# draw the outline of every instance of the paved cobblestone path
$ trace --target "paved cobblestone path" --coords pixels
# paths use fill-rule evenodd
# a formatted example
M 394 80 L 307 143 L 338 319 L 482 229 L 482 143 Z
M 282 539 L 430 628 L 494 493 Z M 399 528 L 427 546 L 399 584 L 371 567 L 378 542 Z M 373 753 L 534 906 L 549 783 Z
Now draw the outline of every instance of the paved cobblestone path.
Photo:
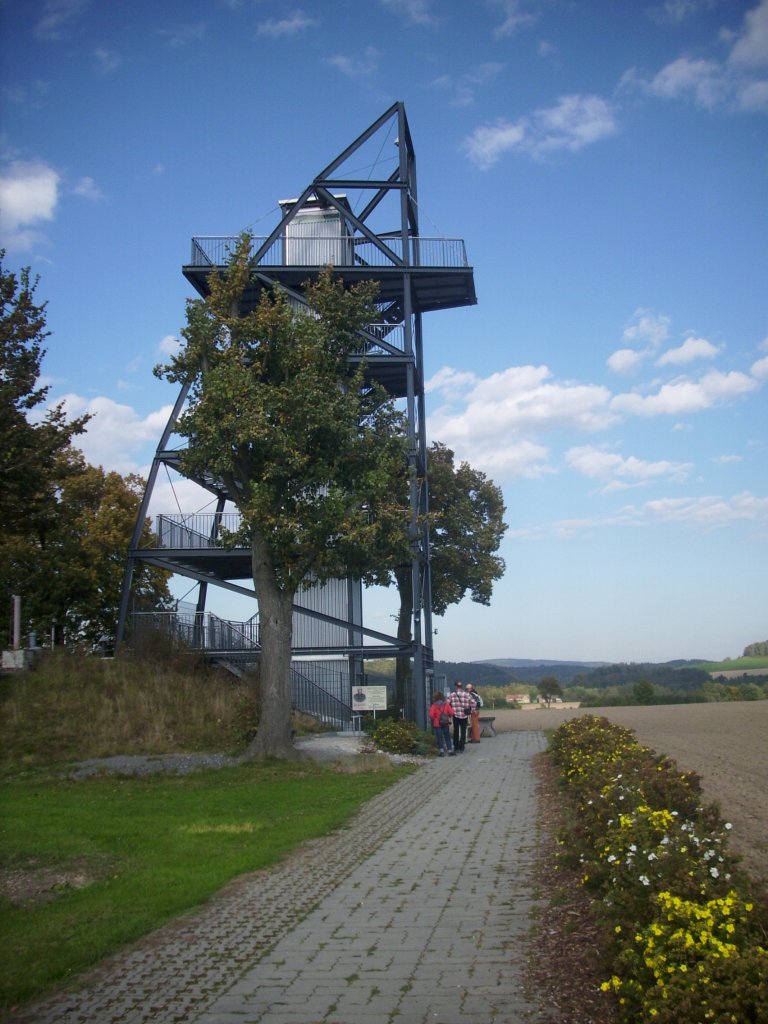
M 146 1024 L 447 1024 L 516 1024 L 537 1019 L 543 1010 L 524 996 L 525 940 L 531 925 L 531 881 L 535 851 L 535 782 L 530 759 L 546 745 L 541 732 L 515 732 L 482 741 L 459 756 L 435 760 L 368 802 L 347 828 L 311 844 L 275 869 L 236 882 L 200 910 L 172 923 L 91 973 L 78 991 L 61 993 L 42 1002 L 18 1019 L 26 1024 Z

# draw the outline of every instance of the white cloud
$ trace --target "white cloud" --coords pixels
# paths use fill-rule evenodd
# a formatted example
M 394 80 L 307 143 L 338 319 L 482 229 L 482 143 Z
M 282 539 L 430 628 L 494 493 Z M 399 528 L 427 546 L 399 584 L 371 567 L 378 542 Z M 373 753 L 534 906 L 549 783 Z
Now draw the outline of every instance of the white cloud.
M 325 63 L 352 79 L 367 77 L 378 69 L 379 51 L 372 47 L 367 47 L 363 55 L 334 54 L 325 59 Z
M 182 511 L 186 514 L 215 510 L 216 497 L 192 481 L 176 475 L 172 478 L 164 474 L 159 474 L 154 485 L 147 514 L 154 518 L 160 514 L 176 514 Z M 142 476 L 147 477 L 149 466 L 137 470 Z
M 719 528 L 740 520 L 757 521 L 768 521 L 768 498 L 757 497 L 749 492 L 743 492 L 730 498 L 711 496 L 680 498 L 664 498 L 647 502 L 640 511 L 650 519 L 662 522 L 675 522 L 690 526 L 697 526 L 706 530 Z
M 501 9 L 503 20 L 493 31 L 494 38 L 503 38 L 513 35 L 520 27 L 533 21 L 535 16 L 523 9 L 524 5 L 522 0 L 494 0 L 496 6 Z
M 553 107 L 537 109 L 532 115 L 511 122 L 501 118 L 490 124 L 478 126 L 472 134 L 464 139 L 461 147 L 470 160 L 483 170 L 490 168 L 505 151 L 519 151 L 537 159 L 558 151 L 577 151 L 615 133 L 618 129 L 613 106 L 600 96 L 575 94 L 560 97 Z
M 60 176 L 58 172 L 42 161 L 14 161 L 0 173 L 0 233 L 4 244 L 10 249 L 24 251 L 45 238 L 37 229 L 38 223 L 52 220 L 59 200 Z
M 433 81 L 434 86 L 452 94 L 452 105 L 459 107 L 470 106 L 475 100 L 476 91 L 503 70 L 505 65 L 500 63 L 486 62 L 467 72 L 458 76 L 442 75 Z
M 657 73 L 648 86 L 649 92 L 657 97 L 671 99 L 691 99 L 698 105 L 707 109 L 712 109 L 721 104 L 727 97 L 730 87 L 720 64 L 714 61 L 681 57 L 670 63 Z
M 453 397 L 464 392 L 478 383 L 479 378 L 472 371 L 458 371 L 451 367 L 443 367 L 425 383 L 425 393 L 439 391 L 448 396 Z
M 499 442 L 487 442 L 475 444 L 461 452 L 460 458 L 468 460 L 474 467 L 486 473 L 492 480 L 529 479 L 539 479 L 556 471 L 549 463 L 550 449 L 531 440 L 523 439 L 512 439 Z
M 606 490 L 614 490 L 620 487 L 638 486 L 665 478 L 680 481 L 684 480 L 692 468 L 691 463 L 677 463 L 666 460 L 648 461 L 632 456 L 626 457 L 601 447 L 589 446 L 580 446 L 567 450 L 565 457 L 569 466 L 584 476 L 594 479 L 610 481 Z
M 759 385 L 752 377 L 740 372 L 723 373 L 719 371 L 711 371 L 698 380 L 682 377 L 660 386 L 656 393 L 647 395 L 628 393 L 616 395 L 610 402 L 610 409 L 615 413 L 648 417 L 663 415 L 678 415 L 703 411 L 726 401 L 755 391 Z
M 93 201 L 97 201 L 103 199 L 103 194 L 96 184 L 93 178 L 87 176 L 78 180 L 75 184 L 72 190 L 74 194 Z
M 656 362 L 656 366 L 673 365 L 683 365 L 699 359 L 712 359 L 718 354 L 719 349 L 706 339 L 689 337 L 680 346 L 667 350 Z
M 621 86 L 634 85 L 657 97 L 670 100 L 687 100 L 706 110 L 738 110 L 755 113 L 768 112 L 768 79 L 759 77 L 761 69 L 768 66 L 768 0 L 762 0 L 757 6 L 746 13 L 742 27 L 737 33 L 721 32 L 720 41 L 732 40 L 732 45 L 725 60 L 683 55 L 670 62 L 647 81 L 633 68 L 622 77 Z M 683 1 L 672 5 L 679 10 L 692 6 Z
M 404 17 L 409 23 L 425 26 L 436 24 L 436 19 L 432 12 L 432 0 L 380 0 L 382 6 Z
M 555 382 L 547 366 L 514 366 L 483 379 L 464 377 L 449 369 L 438 372 L 430 383 L 432 392 L 440 394 L 446 401 L 429 416 L 429 435 L 451 446 L 459 457 L 488 472 L 512 476 L 539 476 L 553 471 L 548 462 L 550 451 L 539 442 L 538 434 L 560 429 L 587 432 L 604 429 L 617 419 L 609 410 L 610 392 L 606 388 L 569 382 Z
M 740 109 L 746 112 L 768 112 L 768 80 L 761 80 L 754 82 L 745 84 L 738 90 L 737 97 L 737 101 Z
M 768 356 L 765 356 L 753 363 L 750 369 L 751 375 L 758 380 L 762 381 L 768 379 Z
M 641 349 L 621 348 L 612 353 L 607 362 L 610 369 L 617 373 L 627 373 L 634 370 L 650 355 L 654 353 L 669 336 L 670 317 L 656 314 L 652 310 L 637 308 L 631 321 L 623 331 L 622 340 L 631 344 L 645 345 Z
M 695 16 L 700 10 L 712 8 L 714 0 L 665 0 L 665 2 L 657 7 L 651 8 L 649 12 L 652 18 L 661 23 L 679 24 L 691 17 Z
M 122 473 L 135 472 L 149 461 L 156 445 L 159 441 L 172 411 L 172 405 L 166 406 L 144 417 L 140 416 L 132 406 L 116 403 L 113 399 L 102 396 L 89 399 L 70 392 L 57 400 L 62 402 L 67 416 L 72 419 L 87 413 L 94 415 L 86 428 L 86 432 L 75 439 L 75 446 L 82 450 L 89 463 Z
M 649 309 L 638 308 L 634 314 L 634 321 L 627 326 L 623 333 L 623 340 L 635 342 L 646 341 L 656 350 L 669 336 L 670 318 L 664 315 L 658 315 Z
M 66 38 L 70 35 L 72 24 L 90 5 L 90 0 L 44 0 L 40 17 L 35 26 L 34 31 L 37 38 L 49 41 L 55 41 Z
M 733 63 L 750 67 L 755 67 L 768 65 L 768 0 L 763 0 L 760 4 L 745 15 L 744 27 L 734 44 L 729 55 L 729 60 Z
M 472 162 L 483 170 L 490 168 L 505 151 L 521 149 L 526 138 L 527 124 L 525 119 L 512 124 L 504 119 L 498 119 L 493 123 L 480 126 L 463 141 L 462 148 Z
M 318 20 L 305 14 L 302 10 L 296 10 L 286 17 L 279 19 L 270 19 L 258 24 L 257 29 L 257 34 L 277 38 L 284 36 L 291 36 L 319 24 Z
M 615 513 L 601 517 L 563 520 L 555 524 L 554 532 L 562 536 L 571 536 L 601 528 L 628 526 L 646 526 L 671 523 L 684 528 L 709 532 L 741 522 L 754 523 L 759 531 L 764 531 L 768 525 L 768 498 L 759 497 L 747 491 L 728 498 L 717 496 L 694 496 L 655 499 L 639 505 L 626 505 Z
M 607 360 L 607 364 L 612 371 L 618 373 L 627 373 L 633 370 L 641 363 L 644 358 L 645 354 L 634 350 L 625 348 L 617 350 L 611 354 Z
M 170 356 L 176 355 L 180 350 L 182 342 L 176 335 L 165 335 L 158 344 L 157 350 L 159 354 Z
M 180 48 L 201 40 L 205 38 L 208 27 L 206 22 L 197 22 L 193 23 L 180 24 L 172 28 L 160 30 L 159 34 L 165 37 L 172 48 Z
M 109 74 L 117 69 L 123 63 L 121 58 L 117 53 L 101 46 L 96 48 L 93 52 L 99 71 L 104 75 Z

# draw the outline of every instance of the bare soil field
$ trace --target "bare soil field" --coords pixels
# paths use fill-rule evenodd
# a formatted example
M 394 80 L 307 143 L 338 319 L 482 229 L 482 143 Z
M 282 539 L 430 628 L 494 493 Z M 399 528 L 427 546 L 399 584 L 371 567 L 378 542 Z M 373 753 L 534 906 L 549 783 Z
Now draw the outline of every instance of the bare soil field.
M 634 730 L 639 743 L 674 759 L 681 771 L 694 771 L 700 776 L 705 800 L 718 803 L 723 817 L 732 823 L 731 848 L 743 857 L 744 866 L 754 878 L 768 883 L 768 701 L 577 709 L 554 706 L 550 709 L 518 711 L 505 708 L 493 711 L 486 707 L 485 714 L 496 714 L 495 728 L 499 731 L 555 729 L 563 721 L 585 714 L 599 716 Z

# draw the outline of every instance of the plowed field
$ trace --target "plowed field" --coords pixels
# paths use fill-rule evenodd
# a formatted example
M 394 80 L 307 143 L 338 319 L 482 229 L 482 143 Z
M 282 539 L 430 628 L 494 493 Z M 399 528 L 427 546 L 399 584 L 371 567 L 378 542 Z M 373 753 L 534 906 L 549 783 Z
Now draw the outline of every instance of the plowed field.
M 495 728 L 500 731 L 556 728 L 562 721 L 584 714 L 597 715 L 634 730 L 640 743 L 674 759 L 681 770 L 694 770 L 701 778 L 705 799 L 718 803 L 724 818 L 732 823 L 731 847 L 743 857 L 744 865 L 754 877 L 768 882 L 768 701 L 617 708 L 565 709 L 558 708 L 518 711 L 485 709 L 484 714 L 496 714 Z

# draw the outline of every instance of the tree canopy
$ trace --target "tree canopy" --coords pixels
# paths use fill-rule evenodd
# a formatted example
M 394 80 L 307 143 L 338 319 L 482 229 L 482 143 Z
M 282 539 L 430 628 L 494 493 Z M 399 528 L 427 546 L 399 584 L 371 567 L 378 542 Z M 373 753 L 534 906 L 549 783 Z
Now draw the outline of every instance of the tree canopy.
M 507 527 L 504 521 L 505 507 L 501 489 L 482 472 L 472 468 L 465 460 L 456 466 L 454 452 L 444 444 L 435 441 L 428 449 L 427 470 L 429 485 L 429 538 L 430 542 L 432 609 L 438 616 L 468 595 L 475 602 L 486 605 L 490 603 L 494 582 L 505 574 L 505 562 L 497 553 Z M 393 570 L 399 593 L 398 639 L 411 640 L 413 605 L 411 564 L 400 562 Z M 396 699 L 402 705 L 405 695 L 405 677 L 409 668 L 408 659 L 399 658 L 397 664 Z
M 37 303 L 35 296 L 38 280 L 31 280 L 29 268 L 22 269 L 18 277 L 3 267 L 4 252 L 0 251 L 0 435 L 0 514 L 5 532 L 24 535 L 33 532 L 44 534 L 48 526 L 60 481 L 72 467 L 71 439 L 83 431 L 89 416 L 67 421 L 61 404 L 41 414 L 40 407 L 45 403 L 49 388 L 40 384 L 41 366 L 49 333 L 46 328 L 46 303 Z
M 49 635 L 54 622 L 69 641 L 91 643 L 114 630 L 127 548 L 139 508 L 144 483 L 136 476 L 125 477 L 87 465 L 81 452 L 72 445 L 72 438 L 83 431 L 89 417 L 67 421 L 61 405 L 42 412 L 49 388 L 40 384 L 41 366 L 45 354 L 46 306 L 35 301 L 36 285 L 26 268 L 18 276 L 4 270 L 0 259 L 0 292 L 2 299 L 0 327 L 0 501 L 3 529 L 0 539 L 0 606 L 9 609 L 11 594 L 21 595 L 24 630 L 34 630 L 41 640 Z M 167 596 L 166 573 L 147 567 L 135 579 L 134 594 L 155 603 Z M 8 641 L 8 614 L 0 617 L 3 643 Z M 150 527 L 145 523 L 145 539 Z
M 195 479 L 218 479 L 243 516 L 239 539 L 250 544 L 262 649 L 260 673 L 260 724 L 251 752 L 256 756 L 293 756 L 290 740 L 290 674 L 292 602 L 297 591 L 316 582 L 349 576 L 378 581 L 387 552 L 400 542 L 407 511 L 392 485 L 406 462 L 401 417 L 383 389 L 365 379 L 363 368 L 350 369 L 350 356 L 360 348 L 359 330 L 375 319 L 375 285 L 365 284 L 348 289 L 328 271 L 304 288 L 308 308 L 295 308 L 281 290 L 265 291 L 256 307 L 244 313 L 243 297 L 253 271 L 249 262 L 250 238 L 244 234 L 226 272 L 211 278 L 208 298 L 188 302 L 184 349 L 158 374 L 190 385 L 189 404 L 177 427 L 189 443 L 181 457 L 181 471 Z
M 554 675 L 543 676 L 538 685 L 539 694 L 548 708 L 551 704 L 552 700 L 556 697 L 562 697 L 563 693 L 562 687 L 558 679 Z

